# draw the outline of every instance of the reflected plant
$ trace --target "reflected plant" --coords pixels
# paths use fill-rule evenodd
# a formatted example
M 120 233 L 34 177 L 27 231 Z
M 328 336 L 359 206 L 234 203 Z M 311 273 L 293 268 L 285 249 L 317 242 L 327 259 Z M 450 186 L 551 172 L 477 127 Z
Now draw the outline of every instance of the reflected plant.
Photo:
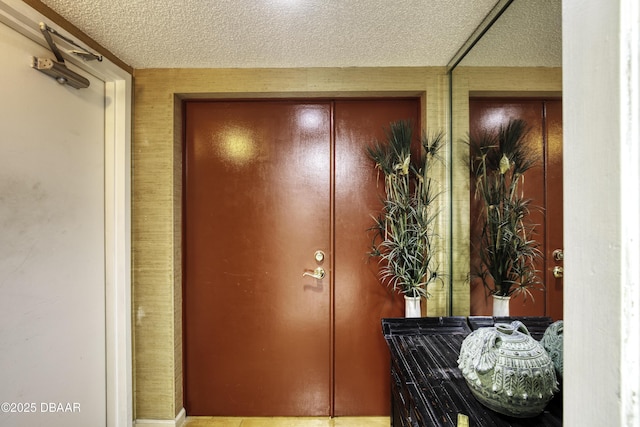
M 508 296 L 522 294 L 533 297 L 530 290 L 543 288 L 535 266 L 536 262 L 541 256 L 538 242 L 534 240 L 535 226 L 530 220 L 531 200 L 523 197 L 524 173 L 535 165 L 539 156 L 531 149 L 526 140 L 528 129 L 524 120 L 511 120 L 508 124 L 493 132 L 486 132 L 468 139 L 469 151 L 469 166 L 475 190 L 475 198 L 482 203 L 482 209 L 479 219 L 482 231 L 477 249 L 479 254 L 479 263 L 472 267 L 471 278 L 480 278 L 489 295 Z
M 378 142 L 367 148 L 368 155 L 375 163 L 376 169 L 384 175 L 385 197 L 382 201 L 382 211 L 374 219 L 374 224 L 368 231 L 373 235 L 370 256 L 379 260 L 381 281 L 395 291 L 410 296 L 430 297 L 426 287 L 431 283 L 442 280 L 435 251 L 437 236 L 435 232 L 437 213 L 434 202 L 438 196 L 438 189 L 431 175 L 434 164 L 441 160 L 439 153 L 443 144 L 443 135 L 439 134 L 431 138 L 423 136 L 420 141 L 421 153 L 412 158 L 411 148 L 413 135 L 413 125 L 408 121 L 391 122 L 384 142 Z

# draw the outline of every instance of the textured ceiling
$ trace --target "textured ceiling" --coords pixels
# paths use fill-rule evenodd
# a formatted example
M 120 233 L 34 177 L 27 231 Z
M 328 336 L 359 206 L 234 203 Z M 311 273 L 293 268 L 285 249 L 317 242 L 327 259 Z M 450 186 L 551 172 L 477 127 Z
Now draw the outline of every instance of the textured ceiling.
M 488 31 L 465 58 L 461 65 L 486 66 L 498 65 L 515 66 L 529 66 L 562 67 L 562 61 L 562 13 L 561 0 L 515 0 L 499 19 Z
M 445 66 L 498 0 L 179 0 L 41 0 L 46 4 L 133 68 L 202 68 L 317 67 L 388 66 Z M 532 3 L 560 0 L 515 0 Z

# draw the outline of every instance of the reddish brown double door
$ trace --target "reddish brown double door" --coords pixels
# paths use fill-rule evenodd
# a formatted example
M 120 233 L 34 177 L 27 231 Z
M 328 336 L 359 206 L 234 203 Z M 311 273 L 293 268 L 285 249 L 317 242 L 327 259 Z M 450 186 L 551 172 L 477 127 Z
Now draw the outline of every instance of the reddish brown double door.
M 184 369 L 186 410 L 189 415 L 295 416 L 308 415 L 381 415 L 389 413 L 389 361 L 379 319 L 403 315 L 400 299 L 378 284 L 375 262 L 368 262 L 370 214 L 380 208 L 376 173 L 364 147 L 385 136 L 384 131 L 391 121 L 411 119 L 419 126 L 419 99 L 383 99 L 379 100 L 279 101 L 194 101 L 185 103 Z M 319 267 L 327 273 L 322 279 L 302 275 Z
M 550 316 L 555 320 L 563 318 L 563 278 L 554 276 L 554 268 L 562 268 L 563 264 L 562 259 L 557 259 L 553 252 L 563 249 L 563 191 L 562 168 L 562 101 L 558 99 L 514 99 L 472 98 L 470 102 L 470 134 L 486 131 L 493 131 L 506 124 L 512 119 L 523 119 L 530 129 L 528 135 L 528 141 L 531 147 L 539 156 L 538 164 L 526 173 L 522 185 L 525 196 L 532 200 L 531 205 L 537 207 L 531 210 L 532 220 L 536 227 L 535 238 L 543 255 L 537 266 L 540 278 L 545 286 L 544 291 L 531 291 L 535 299 L 512 298 L 510 305 L 510 313 L 515 316 Z M 476 282 L 471 284 L 471 315 L 490 315 L 492 310 L 490 301 L 485 296 L 485 291 L 482 285 Z M 471 193 L 471 210 L 472 240 L 480 235 L 477 219 L 479 206 Z M 475 255 L 473 244 L 471 250 L 472 260 Z

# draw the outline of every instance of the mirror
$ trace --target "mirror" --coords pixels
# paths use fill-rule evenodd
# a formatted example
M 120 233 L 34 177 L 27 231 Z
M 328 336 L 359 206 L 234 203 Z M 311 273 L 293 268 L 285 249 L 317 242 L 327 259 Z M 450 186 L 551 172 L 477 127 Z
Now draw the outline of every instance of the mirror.
M 456 68 L 469 67 L 539 67 L 556 68 L 562 66 L 561 2 L 561 0 L 540 0 L 536 1 L 514 0 L 503 5 L 499 4 L 494 8 L 489 16 L 493 17 L 493 22 L 488 22 L 485 18 L 485 25 L 492 24 L 459 59 Z M 473 43 L 474 39 L 468 42 Z
M 463 160 L 468 152 L 468 148 L 463 141 L 468 138 L 470 126 L 470 99 L 486 98 L 507 99 L 553 99 L 561 101 L 562 89 L 562 59 L 561 0 L 500 0 L 478 29 L 453 58 L 448 67 L 450 80 L 450 121 L 451 149 L 449 162 L 451 170 L 450 183 L 451 219 L 451 276 L 450 315 L 491 314 L 474 312 L 473 298 L 478 298 L 478 291 L 473 295 L 469 279 L 470 251 L 470 182 L 468 169 Z

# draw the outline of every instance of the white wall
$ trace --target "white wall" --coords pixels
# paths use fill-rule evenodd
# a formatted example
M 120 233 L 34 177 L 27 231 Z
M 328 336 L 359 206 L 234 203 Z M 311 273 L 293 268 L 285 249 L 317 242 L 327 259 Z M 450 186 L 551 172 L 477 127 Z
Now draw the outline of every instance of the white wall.
M 640 209 L 640 159 L 638 154 L 639 132 L 638 62 L 640 58 L 638 31 L 640 16 L 637 0 L 615 0 L 601 1 L 563 0 L 564 177 L 565 247 L 565 302 L 564 424 L 568 426 L 639 426 L 640 356 L 640 269 Z

